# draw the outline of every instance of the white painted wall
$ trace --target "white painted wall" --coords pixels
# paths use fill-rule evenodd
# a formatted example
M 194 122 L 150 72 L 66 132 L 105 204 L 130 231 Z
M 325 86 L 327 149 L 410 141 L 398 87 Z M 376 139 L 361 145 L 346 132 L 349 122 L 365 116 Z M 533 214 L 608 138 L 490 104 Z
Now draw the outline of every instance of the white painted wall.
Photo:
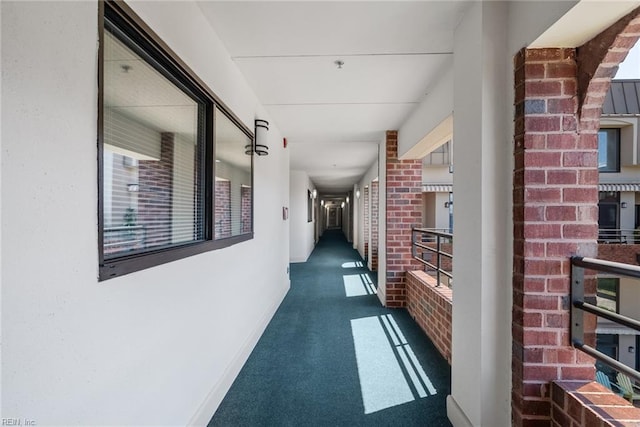
M 356 183 L 353 188 L 352 193 L 354 199 L 352 203 L 353 217 L 353 228 L 352 243 L 352 247 L 357 250 L 358 242 L 361 233 L 360 230 L 360 224 L 362 221 L 361 216 L 363 211 L 361 208 L 361 204 L 362 192 Z
M 276 142 L 282 139 L 275 125 L 269 130 L 270 155 L 255 160 L 255 238 L 228 248 L 202 254 L 98 283 L 97 207 L 97 2 L 2 2 L 2 157 L 1 180 L 13 184 L 2 188 L 2 417 L 27 417 L 42 425 L 169 425 L 206 424 L 289 287 L 287 272 L 289 257 L 288 223 L 282 220 L 280 207 L 288 205 L 288 153 Z M 133 7 L 251 129 L 255 117 L 268 118 L 197 7 L 192 3 L 136 2 Z
M 422 184 L 453 184 L 453 174 L 449 172 L 449 166 L 423 166 L 422 171 Z
M 370 167 L 364 175 L 359 183 L 359 187 L 361 188 L 362 196 L 358 202 L 361 214 L 361 218 L 363 218 L 364 212 L 364 205 L 365 201 L 364 192 L 364 188 L 368 186 L 367 198 L 369 199 L 369 203 L 370 215 L 371 213 L 371 182 L 378 177 L 379 171 L 379 160 L 376 160 Z M 364 246 L 365 238 L 368 238 L 368 241 L 371 242 L 371 221 L 369 221 L 368 237 L 364 235 L 364 220 L 362 219 L 358 225 L 359 229 L 358 234 L 357 249 L 360 255 L 363 259 L 368 255 L 364 253 Z M 368 257 L 370 261 L 370 254 Z
M 454 41 L 454 157 L 455 161 L 454 182 L 455 205 L 454 220 L 455 243 L 454 249 L 454 268 L 455 286 L 453 310 L 452 375 L 452 392 L 448 399 L 448 414 L 454 425 L 495 426 L 510 424 L 511 308 L 511 261 L 512 229 L 505 227 L 511 221 L 511 160 L 512 154 L 509 112 L 511 95 L 505 84 L 513 70 L 507 66 L 512 57 L 506 53 L 507 35 L 506 26 L 507 4 L 498 2 L 472 3 L 456 30 Z
M 453 74 L 451 71 L 452 61 L 448 61 L 447 66 L 442 75 L 430 92 L 426 95 L 417 107 L 407 119 L 400 127 L 398 134 L 398 158 L 402 157 L 421 140 L 433 129 L 450 115 L 453 111 Z
M 308 222 L 308 191 L 313 192 L 315 186 L 305 171 L 290 171 L 290 205 L 289 212 L 290 234 L 290 262 L 305 262 L 313 250 L 315 245 L 314 236 L 314 222 Z M 313 201 L 319 203 L 319 198 Z

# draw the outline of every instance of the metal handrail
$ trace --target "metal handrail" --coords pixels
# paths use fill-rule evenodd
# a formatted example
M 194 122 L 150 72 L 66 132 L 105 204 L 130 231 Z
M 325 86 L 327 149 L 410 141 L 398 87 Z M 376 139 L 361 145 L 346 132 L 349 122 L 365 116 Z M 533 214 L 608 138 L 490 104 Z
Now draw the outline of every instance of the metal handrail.
M 640 242 L 640 230 L 630 229 L 603 229 L 598 229 L 598 242 L 601 243 L 624 243 L 622 244 Z
M 451 287 L 453 277 L 451 273 L 441 268 L 443 256 L 453 261 L 453 255 L 441 249 L 442 239 L 448 239 L 450 243 L 453 243 L 453 234 L 440 231 L 435 229 L 421 228 L 412 228 L 412 254 L 413 258 L 421 263 L 425 266 L 425 271 L 430 268 L 436 271 L 437 286 L 441 285 L 441 275 L 448 277 L 448 286 Z M 424 257 L 419 255 L 418 247 L 421 248 L 420 255 L 422 255 L 427 251 L 436 254 L 436 265 L 422 258 Z M 435 239 L 436 247 L 434 248 L 425 244 L 425 236 L 430 237 Z M 415 237 L 419 235 L 420 237 L 419 242 Z
M 574 347 L 579 349 L 612 368 L 633 378 L 640 382 L 640 372 L 623 364 L 592 347 L 584 343 L 584 312 L 587 312 L 640 332 L 640 321 L 635 319 L 605 310 L 585 300 L 584 291 L 584 270 L 587 269 L 610 274 L 634 278 L 640 278 L 640 267 L 627 264 L 577 256 L 572 256 L 571 261 L 571 341 Z

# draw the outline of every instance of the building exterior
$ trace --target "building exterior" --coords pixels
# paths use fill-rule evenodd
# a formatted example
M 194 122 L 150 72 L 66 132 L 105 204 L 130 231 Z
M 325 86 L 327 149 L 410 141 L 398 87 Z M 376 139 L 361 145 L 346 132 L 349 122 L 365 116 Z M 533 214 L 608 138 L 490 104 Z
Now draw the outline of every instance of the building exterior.
M 639 144 L 638 121 L 640 117 L 639 90 L 640 80 L 613 80 L 604 102 L 599 135 L 599 256 L 605 259 L 637 265 L 640 239 L 638 230 L 640 217 L 640 168 L 638 164 L 638 148 Z M 628 278 L 609 277 L 602 274 L 599 278 L 598 300 L 600 306 L 636 319 L 640 314 L 640 281 Z M 625 327 L 616 326 L 600 318 L 597 329 L 598 346 L 606 350 L 607 354 L 635 369 L 640 369 L 640 361 L 637 350 L 640 346 L 640 339 L 637 332 Z

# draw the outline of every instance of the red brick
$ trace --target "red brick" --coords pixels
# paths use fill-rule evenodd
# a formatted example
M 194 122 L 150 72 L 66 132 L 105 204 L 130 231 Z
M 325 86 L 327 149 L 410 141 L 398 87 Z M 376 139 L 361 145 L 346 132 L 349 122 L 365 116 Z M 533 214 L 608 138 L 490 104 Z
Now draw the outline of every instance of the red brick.
M 561 130 L 561 116 L 525 116 L 524 125 L 525 131 L 532 132 L 552 132 Z
M 559 202 L 562 200 L 562 196 L 561 189 L 557 188 L 546 188 L 525 188 L 525 201 L 530 202 Z
M 569 78 L 574 78 L 576 75 L 576 65 L 575 61 L 569 61 L 565 62 L 551 62 L 546 65 L 546 78 L 560 78 L 564 77 Z
M 561 366 L 561 378 L 565 380 L 593 380 L 595 373 L 595 368 L 592 366 L 588 367 L 572 366 Z
M 567 276 L 562 278 L 551 278 L 547 279 L 547 291 L 554 293 L 568 293 L 570 286 L 569 279 Z
M 563 166 L 568 167 L 582 167 L 597 168 L 597 152 L 565 152 L 563 155 L 562 162 Z
M 523 281 L 523 290 L 528 293 L 532 292 L 536 292 L 541 293 L 545 291 L 545 279 L 543 278 L 525 277 Z
M 545 327 L 554 328 L 569 328 L 569 319 L 568 314 L 548 313 L 545 316 Z
M 546 170 L 546 180 L 547 184 L 555 185 L 562 184 L 577 184 L 577 171 L 573 170 Z
M 562 237 L 569 239 L 597 239 L 598 231 L 597 224 L 566 224 L 562 226 Z
M 543 78 L 545 74 L 545 65 L 541 63 L 536 64 L 526 63 L 523 68 L 525 74 L 528 79 L 534 79 Z
M 542 310 L 558 310 L 560 307 L 560 301 L 557 296 L 537 295 L 524 295 L 523 300 L 523 309 Z
M 576 208 L 573 206 L 546 206 L 544 218 L 549 221 L 576 221 Z
M 557 368 L 553 366 L 535 365 L 524 365 L 523 375 L 524 379 L 529 380 L 553 380 L 557 378 Z
M 546 151 L 525 152 L 524 167 L 558 167 L 562 166 L 562 152 Z
M 524 49 L 524 58 L 528 64 L 529 63 L 538 61 L 542 62 L 561 61 L 574 58 L 575 54 L 573 49 L 557 48 L 539 48 L 535 49 Z
M 528 133 L 524 135 L 524 147 L 527 149 L 544 149 L 546 145 L 546 135 Z M 524 119 L 523 124 L 524 126 Z
M 577 243 L 567 242 L 546 242 L 546 255 L 549 257 L 566 257 L 577 254 L 579 246 Z
M 529 223 L 524 225 L 524 238 L 562 238 L 562 226 L 559 224 L 553 224 L 543 223 L 541 224 Z
M 524 171 L 524 183 L 529 185 L 536 184 L 546 184 L 545 172 L 544 170 L 532 169 L 528 169 Z
M 559 96 L 562 92 L 562 85 L 560 81 L 550 81 L 541 79 L 539 80 L 528 80 L 525 84 L 525 96 L 529 97 L 552 96 Z
M 538 221 L 545 221 L 545 208 L 542 206 L 526 206 L 524 209 L 524 220 L 533 222 Z
M 599 172 L 595 169 L 591 170 L 578 170 L 578 185 L 597 185 L 599 181 Z

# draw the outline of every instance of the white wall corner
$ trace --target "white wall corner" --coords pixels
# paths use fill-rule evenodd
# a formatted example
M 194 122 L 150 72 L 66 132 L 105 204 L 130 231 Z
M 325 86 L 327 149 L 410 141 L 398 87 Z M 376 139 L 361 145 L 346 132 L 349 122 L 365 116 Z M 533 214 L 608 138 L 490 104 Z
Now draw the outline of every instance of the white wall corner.
M 252 352 L 269 323 L 289 290 L 288 284 L 282 290 L 281 294 L 277 301 L 266 310 L 259 323 L 255 326 L 254 330 L 247 338 L 233 360 L 225 370 L 224 374 L 214 386 L 201 404 L 187 426 L 206 426 L 209 422 Z
M 462 409 L 457 403 L 455 399 L 452 395 L 448 395 L 446 399 L 447 417 L 454 427 L 474 427 Z

